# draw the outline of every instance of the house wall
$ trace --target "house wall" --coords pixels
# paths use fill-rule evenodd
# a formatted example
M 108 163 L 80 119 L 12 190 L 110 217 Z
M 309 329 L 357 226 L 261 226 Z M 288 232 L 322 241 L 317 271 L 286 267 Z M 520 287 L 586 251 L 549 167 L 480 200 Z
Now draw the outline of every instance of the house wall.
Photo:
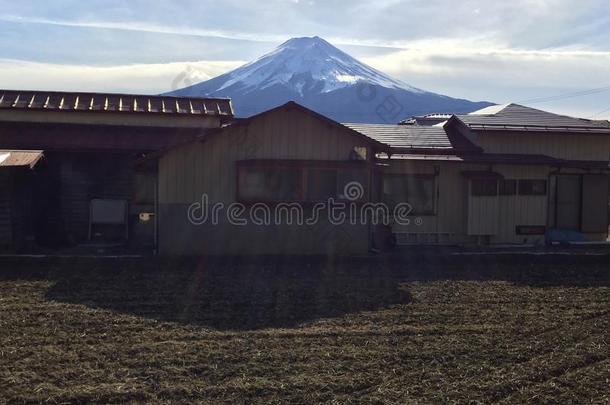
M 548 189 L 546 195 L 498 195 L 498 220 L 497 233 L 491 237 L 491 243 L 544 243 L 545 235 L 516 235 L 516 226 L 547 226 L 549 199 L 550 193 Z M 494 165 L 493 170 L 503 175 L 505 179 L 516 179 L 547 180 L 547 188 L 550 188 L 548 180 L 553 168 L 546 166 Z
M 190 128 L 219 128 L 222 119 L 222 116 L 196 116 L 185 114 L 183 116 L 176 114 L 159 114 L 127 113 L 123 112 L 117 113 L 106 112 L 68 111 L 22 111 L 9 110 L 5 111 L 0 111 L 0 121 L 9 122 L 37 123 L 74 124 L 97 125 L 116 125 L 120 126 Z
M 392 161 L 389 167 L 385 168 L 384 173 L 409 175 L 426 174 L 437 174 L 436 214 L 427 216 L 414 215 L 410 225 L 394 225 L 393 231 L 397 233 L 399 242 L 406 244 L 464 244 L 475 243 L 506 244 L 521 244 L 544 243 L 546 235 L 517 235 L 516 226 L 552 226 L 550 220 L 552 206 L 551 201 L 553 197 L 552 190 L 551 177 L 558 169 L 547 166 L 523 165 L 477 165 L 454 162 L 435 162 L 411 160 L 409 161 Z M 463 171 L 492 171 L 500 174 L 506 179 L 532 179 L 547 180 L 547 195 L 535 196 L 526 195 L 496 196 L 471 196 L 469 182 L 463 175 Z M 603 173 L 597 170 L 561 169 L 561 173 Z M 589 240 L 606 240 L 607 233 L 584 235 Z M 599 221 L 607 221 L 606 217 L 602 216 Z M 606 200 L 605 194 L 598 197 Z
M 561 170 L 553 170 L 550 175 L 549 189 L 548 223 L 551 228 L 560 228 L 557 224 L 560 220 L 560 213 L 556 212 L 557 208 L 554 203 L 557 197 L 558 178 L 564 176 L 578 178 L 580 179 L 580 195 L 573 196 L 581 205 L 579 218 L 575 220 L 580 222 L 581 234 L 587 241 L 606 241 L 608 237 L 608 232 L 609 220 L 608 222 L 610 174 L 606 171 L 602 170 L 572 169 L 563 169 Z
M 526 132 L 483 132 L 475 134 L 472 140 L 482 147 L 486 153 L 527 154 L 534 154 L 545 155 L 561 159 L 576 160 L 608 161 L 610 156 L 610 136 L 566 133 Z
M 5 169 L 0 169 L 0 249 L 6 249 L 12 247 L 13 234 L 12 229 L 12 192 L 10 171 Z
M 411 222 L 407 225 L 393 225 L 393 231 L 399 234 L 399 243 L 412 244 L 426 243 L 439 244 L 453 244 L 473 242 L 475 239 L 468 236 L 466 231 L 468 218 L 468 186 L 467 179 L 462 175 L 462 171 L 475 170 L 486 170 L 486 165 L 468 165 L 455 162 L 437 162 L 413 160 L 406 161 L 391 161 L 389 166 L 384 169 L 384 174 L 402 174 L 407 175 L 430 174 L 436 173 L 436 215 L 414 215 Z
M 33 209 L 32 180 L 32 173 L 30 169 L 26 167 L 0 167 L 0 250 L 19 251 L 29 240 L 33 241 L 34 232 Z
M 247 125 L 235 126 L 197 142 L 177 147 L 167 152 L 159 161 L 159 246 L 161 254 L 172 255 L 225 254 L 307 254 L 364 253 L 369 248 L 369 226 L 333 226 L 325 222 L 315 227 L 289 226 L 231 226 L 221 214 L 219 224 L 194 225 L 188 222 L 187 212 L 191 204 L 202 201 L 202 195 L 207 194 L 209 207 L 216 203 L 230 204 L 236 201 L 236 161 L 253 159 L 346 160 L 355 146 L 363 146 L 363 140 L 341 129 L 295 110 L 280 110 L 270 114 L 256 118 Z M 552 175 L 558 168 L 539 165 L 519 165 L 469 164 L 451 161 L 393 160 L 380 169 L 382 175 L 434 175 L 436 179 L 435 215 L 413 215 L 409 225 L 394 225 L 393 230 L 404 243 L 457 244 L 486 243 L 497 244 L 544 243 L 545 234 L 517 235 L 517 226 L 538 227 L 551 227 Z M 540 154 L 568 160 L 608 161 L 610 142 L 606 137 L 583 134 L 510 133 L 486 133 L 478 135 L 476 141 L 488 153 L 523 154 Z M 522 195 L 489 197 L 471 197 L 469 182 L 463 171 L 494 171 L 508 179 L 522 180 L 531 179 L 547 180 L 547 196 Z M 605 240 L 606 234 L 585 235 L 589 240 Z M 565 173 L 580 173 L 584 171 L 573 169 L 560 169 Z M 588 169 L 587 173 L 600 172 Z
M 123 154 L 84 152 L 47 152 L 44 160 L 36 167 L 36 223 L 38 242 L 45 246 L 58 246 L 82 243 L 88 241 L 90 200 L 98 198 L 127 200 L 131 202 L 133 196 L 136 158 L 131 154 Z
M 190 224 L 187 217 L 188 206 L 201 200 L 204 193 L 208 196 L 210 205 L 217 203 L 230 204 L 236 201 L 236 162 L 241 160 L 260 159 L 286 159 L 347 161 L 354 146 L 366 146 L 363 139 L 345 130 L 296 109 L 283 109 L 252 119 L 248 125 L 230 127 L 202 142 L 191 143 L 171 150 L 159 160 L 159 246 L 161 254 L 172 255 L 226 254 L 230 255 L 251 254 L 313 254 L 364 253 L 368 251 L 368 225 L 356 225 L 332 226 L 326 221 L 320 221 L 314 226 L 291 226 L 286 224 L 275 226 L 237 226 L 229 224 L 222 214 L 217 225 L 206 224 L 197 226 Z

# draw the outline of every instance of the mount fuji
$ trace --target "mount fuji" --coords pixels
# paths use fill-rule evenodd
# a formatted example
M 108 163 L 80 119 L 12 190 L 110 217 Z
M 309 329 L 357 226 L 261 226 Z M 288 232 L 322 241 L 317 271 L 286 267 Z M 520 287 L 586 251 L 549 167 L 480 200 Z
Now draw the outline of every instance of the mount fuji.
M 476 102 L 453 98 L 419 89 L 387 75 L 357 60 L 319 37 L 292 38 L 271 52 L 250 63 L 210 80 L 167 93 L 174 96 L 207 97 L 227 97 L 232 99 L 237 117 L 248 117 L 293 100 L 338 122 L 371 123 L 394 123 L 414 115 L 432 113 L 469 113 L 492 104 L 485 102 Z

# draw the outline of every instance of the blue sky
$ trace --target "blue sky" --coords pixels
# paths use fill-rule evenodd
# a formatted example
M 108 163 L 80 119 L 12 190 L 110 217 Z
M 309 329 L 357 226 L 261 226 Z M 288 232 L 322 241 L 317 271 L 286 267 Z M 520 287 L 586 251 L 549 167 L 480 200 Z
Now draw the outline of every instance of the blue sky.
M 543 102 L 539 99 L 610 86 L 610 18 L 607 2 L 600 0 L 515 0 L 508 2 L 474 0 L 452 1 L 431 0 L 325 1 L 312 0 L 224 1 L 183 1 L 179 3 L 163 1 L 71 1 L 0 1 L 0 87 L 68 90 L 158 93 L 177 87 L 185 73 L 191 81 L 206 80 L 262 55 L 290 37 L 318 35 L 365 62 L 416 87 L 457 97 L 498 102 L 523 102 L 539 108 L 586 117 L 610 118 L 610 91 L 599 91 L 585 96 L 561 98 Z

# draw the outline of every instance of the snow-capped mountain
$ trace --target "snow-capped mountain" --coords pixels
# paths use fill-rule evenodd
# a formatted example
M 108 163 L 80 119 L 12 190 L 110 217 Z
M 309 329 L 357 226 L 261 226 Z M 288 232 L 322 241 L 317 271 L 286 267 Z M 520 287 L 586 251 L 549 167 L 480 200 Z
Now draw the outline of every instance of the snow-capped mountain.
M 411 115 L 438 112 L 466 113 L 485 107 L 488 103 L 456 99 L 422 90 L 395 79 L 359 61 L 319 37 L 290 39 L 271 52 L 254 61 L 232 71 L 207 81 L 167 93 L 169 95 L 190 96 L 227 97 L 232 99 L 237 116 L 247 117 L 292 100 L 340 122 L 393 123 Z

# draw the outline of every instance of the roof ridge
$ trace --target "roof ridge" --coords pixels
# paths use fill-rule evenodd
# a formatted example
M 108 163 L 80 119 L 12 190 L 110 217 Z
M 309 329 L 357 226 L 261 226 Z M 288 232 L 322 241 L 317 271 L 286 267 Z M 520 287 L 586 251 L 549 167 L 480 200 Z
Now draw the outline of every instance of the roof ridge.
M 209 116 L 234 117 L 234 111 L 230 99 L 209 97 L 184 97 L 155 95 L 111 93 L 22 90 L 12 90 L 0 89 L 0 109 L 7 110 L 28 110 L 74 112 L 93 112 L 153 114 L 172 114 L 198 116 Z
M 511 103 L 504 105 L 498 105 L 492 108 L 487 108 L 474 113 L 463 115 L 459 115 L 458 118 L 472 129 L 477 128 L 480 130 L 486 128 L 507 131 L 512 131 L 530 129 L 536 129 L 545 131 L 568 132 L 597 132 L 610 133 L 610 127 L 605 123 L 589 119 L 570 116 L 547 111 L 515 103 Z

